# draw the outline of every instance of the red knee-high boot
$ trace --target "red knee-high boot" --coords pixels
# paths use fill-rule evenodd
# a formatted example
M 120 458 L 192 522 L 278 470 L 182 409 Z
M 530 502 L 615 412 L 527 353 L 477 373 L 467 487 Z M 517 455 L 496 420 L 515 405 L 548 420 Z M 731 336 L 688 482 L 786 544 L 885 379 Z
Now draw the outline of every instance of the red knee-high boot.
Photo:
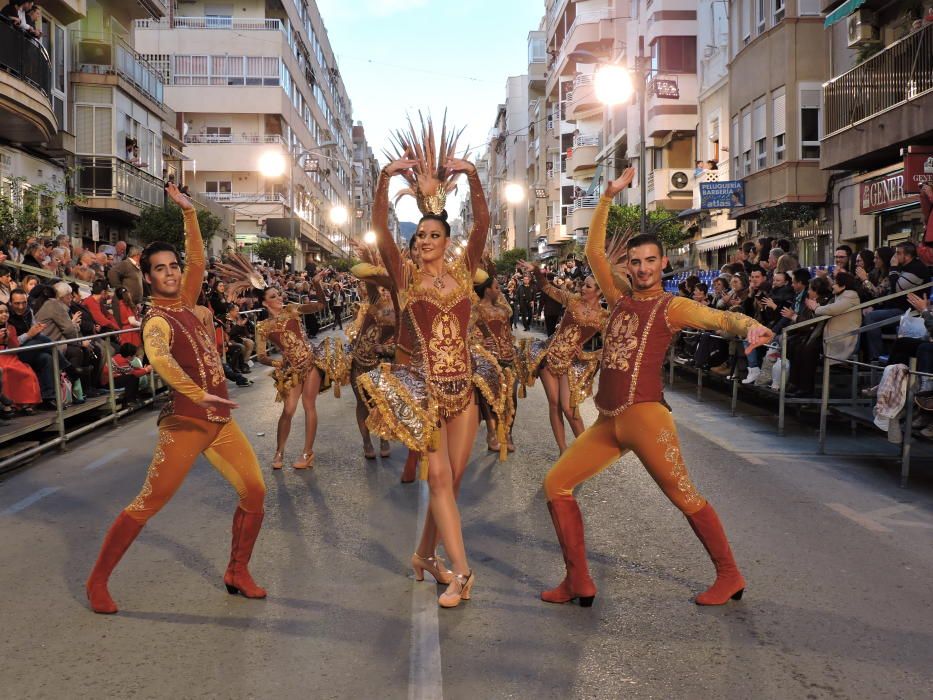
M 407 459 L 401 477 L 401 483 L 410 483 L 415 481 L 417 474 L 417 469 L 421 457 L 421 453 L 409 450 Z
M 112 614 L 117 612 L 118 608 L 108 591 L 108 580 L 113 570 L 144 526 L 128 515 L 122 510 L 106 534 L 98 558 L 86 583 L 86 592 L 91 608 L 95 613 Z
M 714 508 L 708 503 L 695 514 L 686 516 L 690 525 L 708 553 L 715 567 L 717 576 L 713 585 L 703 593 L 696 597 L 695 602 L 699 605 L 723 605 L 731 599 L 740 600 L 746 586 L 746 581 L 738 569 L 722 525 Z
M 578 598 L 582 607 L 591 607 L 596 594 L 596 588 L 589 574 L 585 547 L 584 528 L 581 511 L 573 496 L 559 496 L 549 502 L 548 507 L 564 558 L 567 573 L 561 584 L 555 588 L 541 593 L 541 599 L 546 602 L 555 603 L 566 603 Z
M 266 591 L 255 583 L 248 569 L 248 564 L 261 527 L 264 513 L 250 513 L 238 507 L 233 518 L 231 557 L 223 580 L 229 594 L 239 593 L 248 598 L 266 598 Z

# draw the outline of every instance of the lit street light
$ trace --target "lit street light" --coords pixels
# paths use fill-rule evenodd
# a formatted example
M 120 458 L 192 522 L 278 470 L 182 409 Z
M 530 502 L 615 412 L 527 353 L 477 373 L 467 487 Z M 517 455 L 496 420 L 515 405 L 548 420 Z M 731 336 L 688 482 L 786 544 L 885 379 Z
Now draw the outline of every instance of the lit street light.
M 525 188 L 521 185 L 515 182 L 506 184 L 504 191 L 504 195 L 505 199 L 508 203 L 513 205 L 521 203 L 525 200 Z
M 284 155 L 278 152 L 270 151 L 262 154 L 259 159 L 258 164 L 259 171 L 265 178 L 277 178 L 281 176 L 285 173 L 287 166 L 287 161 Z
M 594 86 L 596 96 L 604 105 L 613 106 L 627 102 L 631 99 L 635 89 L 630 71 L 620 66 L 614 65 L 603 65 L 595 73 Z
M 374 231 L 371 230 L 366 232 L 363 237 L 364 244 L 371 246 L 376 244 L 377 239 L 376 234 Z
M 331 223 L 337 226 L 343 226 L 349 219 L 349 213 L 346 207 L 340 205 L 336 205 L 331 208 L 329 216 Z

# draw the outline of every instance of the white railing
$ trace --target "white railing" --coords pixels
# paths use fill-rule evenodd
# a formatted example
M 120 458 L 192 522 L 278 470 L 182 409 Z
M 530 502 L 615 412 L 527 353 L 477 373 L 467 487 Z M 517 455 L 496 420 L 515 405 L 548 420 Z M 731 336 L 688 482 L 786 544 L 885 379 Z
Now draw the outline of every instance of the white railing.
M 184 137 L 184 143 L 189 144 L 232 144 L 236 145 L 265 144 L 279 144 L 284 143 L 282 136 L 275 134 L 243 134 L 235 135 L 231 134 L 227 135 L 213 134 L 189 134 Z
M 258 18 L 206 17 L 175 17 L 172 24 L 166 17 L 160 20 L 146 19 L 135 20 L 135 28 L 140 29 L 168 29 L 175 28 L 198 29 L 221 29 L 243 31 L 285 31 L 285 27 L 282 21 L 278 19 Z
M 285 195 L 278 193 L 267 193 L 263 192 L 257 193 L 231 192 L 201 192 L 198 196 L 216 201 L 225 202 L 264 203 L 278 203 L 283 204 L 287 203 Z
M 581 147 L 592 146 L 599 147 L 601 142 L 600 134 L 581 134 L 574 137 L 573 146 L 575 147 Z
M 574 83 L 574 88 L 584 85 L 589 85 L 593 83 L 594 76 L 591 74 L 579 74 L 575 76 L 573 83 Z
M 609 8 L 602 10 L 598 10 L 582 12 L 578 13 L 567 32 L 568 38 L 578 26 L 596 23 L 602 20 L 607 20 L 612 18 L 612 12 Z
M 584 196 L 575 198 L 572 206 L 571 211 L 575 211 L 579 209 L 588 208 L 594 208 L 599 204 L 600 195 L 584 195 Z

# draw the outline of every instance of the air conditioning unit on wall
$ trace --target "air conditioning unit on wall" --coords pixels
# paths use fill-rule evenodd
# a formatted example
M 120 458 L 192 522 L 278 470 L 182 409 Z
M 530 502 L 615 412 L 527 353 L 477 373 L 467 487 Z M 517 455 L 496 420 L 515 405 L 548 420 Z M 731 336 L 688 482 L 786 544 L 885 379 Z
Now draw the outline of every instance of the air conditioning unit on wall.
M 859 9 L 847 18 L 847 25 L 848 47 L 853 48 L 880 41 L 880 31 L 875 21 L 874 13 L 865 9 Z
M 687 173 L 682 171 L 677 171 L 671 174 L 671 185 L 674 189 L 683 190 L 689 185 L 689 177 Z

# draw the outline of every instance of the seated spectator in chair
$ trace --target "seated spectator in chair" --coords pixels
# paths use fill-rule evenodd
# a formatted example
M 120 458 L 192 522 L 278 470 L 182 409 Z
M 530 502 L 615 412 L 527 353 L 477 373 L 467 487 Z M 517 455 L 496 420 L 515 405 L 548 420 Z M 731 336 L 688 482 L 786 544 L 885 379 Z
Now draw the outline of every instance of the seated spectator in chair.
M 859 282 L 855 276 L 839 269 L 835 273 L 832 287 L 833 299 L 824 301 L 819 298 L 819 293 L 812 294 L 805 304 L 815 317 L 830 317 L 826 324 L 821 324 L 821 334 L 812 333 L 806 343 L 798 345 L 790 362 L 790 385 L 786 394 L 793 397 L 808 397 L 813 395 L 817 369 L 822 352 L 832 358 L 829 365 L 835 365 L 851 356 L 858 344 L 858 334 L 836 337 L 842 334 L 857 330 L 861 325 L 860 313 L 855 309 L 860 303 L 858 296 Z
M 123 395 L 122 402 L 124 407 L 136 403 L 138 399 L 141 379 L 150 373 L 151 367 L 146 365 L 134 367 L 132 363 L 138 351 L 138 347 L 131 343 L 123 343 L 120 347 L 118 352 L 111 357 L 109 371 L 106 363 L 102 368 L 100 380 L 100 385 L 105 391 L 109 389 L 109 375 L 112 370 L 114 386 L 125 390 Z
M 766 272 L 761 266 L 754 266 L 751 271 L 749 279 L 749 291 L 751 306 L 746 314 L 753 317 L 763 325 L 767 325 L 768 310 L 765 306 L 766 301 L 770 295 L 771 286 L 766 277 Z M 765 348 L 757 348 L 751 353 L 746 356 L 748 370 L 747 374 L 742 384 L 751 384 L 755 382 L 760 374 L 761 362 L 764 356 Z M 747 343 L 743 341 L 743 347 L 747 347 Z
M 889 277 L 889 293 L 903 292 L 931 281 L 929 269 L 917 256 L 917 247 L 911 242 L 905 242 L 897 245 L 894 260 L 895 264 L 891 269 Z M 903 315 L 910 307 L 905 296 L 885 302 L 864 315 L 864 325 L 870 325 L 877 322 Z M 884 353 L 882 334 L 886 328 L 876 328 L 863 333 L 866 356 L 871 363 L 878 362 Z
M 121 344 L 130 343 L 138 347 L 142 347 L 142 340 L 141 335 L 138 331 L 141 325 L 140 314 L 129 291 L 124 287 L 117 287 L 111 302 L 112 314 L 118 325 L 120 330 L 135 330 L 135 332 L 125 333 L 119 336 Z
M 98 354 L 91 341 L 78 339 L 84 335 L 91 335 L 94 331 L 86 332 L 82 328 L 82 324 L 88 323 L 89 313 L 78 303 L 74 302 L 74 291 L 68 283 L 59 281 L 49 289 L 54 296 L 46 300 L 35 314 L 36 323 L 45 325 L 44 334 L 53 341 L 68 340 L 76 341 L 59 347 L 81 381 L 86 395 L 92 396 L 97 394 L 97 378 L 99 374 Z
M 12 278 L 12 270 L 8 267 L 4 265 L 0 265 L 0 303 L 5 304 L 9 302 L 11 293 L 14 288 L 16 288 L 16 284 Z
M 83 305 L 89 312 L 93 320 L 95 333 L 106 333 L 120 330 L 120 324 L 113 315 L 110 310 L 111 293 L 107 282 L 102 279 L 94 280 L 90 296 L 83 300 Z
M 791 322 L 782 314 L 783 310 L 794 306 L 797 299 L 797 295 L 794 288 L 790 282 L 790 273 L 776 271 L 773 276 L 771 294 L 763 300 L 762 316 L 761 321 L 777 335 Z
M 877 249 L 872 256 L 870 265 L 867 256 L 861 255 L 867 251 L 860 251 L 857 265 L 855 273 L 862 283 L 861 295 L 864 301 L 888 295 L 890 291 L 890 271 L 892 258 L 895 254 L 895 248 L 885 246 Z
M 42 404 L 44 408 L 49 408 L 49 403 L 43 402 L 37 377 L 31 368 L 19 359 L 18 354 L 2 354 L 0 358 L 0 371 L 3 377 L 3 384 L 2 393 L 10 401 L 12 406 L 17 408 L 26 415 L 32 415 L 35 411 L 34 406 Z M 15 349 L 19 347 L 15 328 L 8 323 L 10 311 L 6 304 L 0 304 L 0 350 Z M 53 401 L 50 407 L 54 410 L 55 406 Z
M 45 324 L 35 322 L 35 316 L 28 304 L 28 297 L 23 289 L 13 289 L 8 307 L 10 311 L 9 322 L 17 334 L 17 345 L 24 348 L 41 345 L 51 342 L 50 338 L 44 335 Z M 17 355 L 21 361 L 31 367 L 39 381 L 42 400 L 54 402 L 57 383 L 53 370 L 52 347 L 44 347 L 31 350 L 25 350 Z M 62 371 L 68 373 L 73 382 L 77 377 L 71 366 L 62 358 L 60 365 Z
M 692 299 L 703 306 L 709 306 L 710 301 L 708 284 L 701 282 L 697 282 L 693 289 Z

